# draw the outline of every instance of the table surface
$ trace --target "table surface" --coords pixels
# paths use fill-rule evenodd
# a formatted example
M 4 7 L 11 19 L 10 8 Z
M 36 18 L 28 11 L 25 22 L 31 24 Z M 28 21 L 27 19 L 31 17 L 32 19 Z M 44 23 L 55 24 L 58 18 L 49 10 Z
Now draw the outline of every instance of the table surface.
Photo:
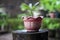
M 37 32 L 27 32 L 27 30 L 17 30 L 12 32 L 12 33 L 23 34 L 31 34 L 42 33 L 48 32 L 48 30 L 44 29 L 39 29 L 39 31 Z

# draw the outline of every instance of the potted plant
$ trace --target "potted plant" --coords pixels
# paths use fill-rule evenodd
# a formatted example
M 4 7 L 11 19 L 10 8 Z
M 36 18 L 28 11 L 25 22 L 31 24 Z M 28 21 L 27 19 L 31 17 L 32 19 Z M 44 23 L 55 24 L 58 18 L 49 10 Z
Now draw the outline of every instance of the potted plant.
M 6 21 L 8 17 L 8 16 L 5 11 L 5 8 L 4 7 L 0 7 L 0 32 L 6 32 L 8 30 L 6 28 L 8 27 L 4 27 L 7 25 L 7 21 Z
M 5 27 L 3 27 L 7 25 L 6 19 L 7 17 L 7 15 L 1 12 L 0 13 L 0 24 L 1 28 L 0 26 L 1 30 L 0 31 L 3 32 L 1 31 L 5 31 Z
M 51 37 L 55 38 L 56 36 L 59 37 L 56 35 L 59 35 L 59 32 L 58 32 L 60 28 L 60 20 L 59 22 L 60 19 L 56 18 L 54 19 L 48 18 L 44 18 L 42 21 L 42 25 L 43 23 L 42 28 L 44 29 L 48 29 L 49 30 L 48 34 L 50 38 Z M 57 30 L 58 30 L 58 31 L 57 32 Z
M 55 6 L 57 0 L 40 0 L 40 5 L 44 7 L 44 10 L 49 10 L 49 15 L 51 18 L 55 18 L 55 8 L 56 4 Z
M 41 26 L 42 18 L 41 18 L 39 13 L 38 10 L 38 6 L 39 2 L 38 2 L 35 4 L 33 6 L 31 2 L 28 6 L 26 3 L 22 3 L 21 6 L 20 6 L 22 11 L 27 11 L 26 15 L 27 13 L 28 15 L 28 16 L 24 16 L 23 18 L 24 24 L 25 29 L 28 29 L 26 30 L 30 32 L 33 31 L 38 31 L 39 30 Z M 30 14 L 28 14 L 28 13 L 29 13 Z

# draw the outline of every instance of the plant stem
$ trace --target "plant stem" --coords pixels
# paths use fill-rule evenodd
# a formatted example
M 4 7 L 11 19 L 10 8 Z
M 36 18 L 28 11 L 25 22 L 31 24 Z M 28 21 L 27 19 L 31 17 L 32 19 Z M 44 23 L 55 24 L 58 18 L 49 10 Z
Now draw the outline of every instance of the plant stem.
M 30 8 L 30 10 L 28 10 L 30 16 L 33 16 L 33 12 Z
M 31 9 L 31 14 L 33 17 L 33 13 Z

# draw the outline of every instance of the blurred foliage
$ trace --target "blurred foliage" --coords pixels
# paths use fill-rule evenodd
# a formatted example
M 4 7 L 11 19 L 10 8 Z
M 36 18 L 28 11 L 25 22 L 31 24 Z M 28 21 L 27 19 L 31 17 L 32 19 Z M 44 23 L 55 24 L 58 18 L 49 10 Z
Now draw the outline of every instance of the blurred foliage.
M 6 22 L 7 18 L 8 20 L 8 15 L 5 13 L 0 12 L 0 26 L 8 24 Z
M 12 28 L 12 30 L 20 30 L 24 28 L 23 21 L 21 16 L 26 15 L 24 14 L 20 14 L 16 17 L 18 18 L 8 18 L 5 20 L 1 19 L 0 22 L 0 27 L 2 24 L 6 24 L 3 26 L 7 26 Z
M 23 29 L 23 24 L 22 19 L 12 18 L 13 19 L 9 19 L 8 18 L 7 23 L 11 25 L 9 26 L 12 26 L 12 29 L 15 30 Z
M 38 6 L 39 2 L 35 3 L 34 5 L 31 3 L 28 4 L 24 3 L 21 4 L 20 7 L 22 11 L 27 11 L 28 15 L 34 16 L 33 15 L 33 11 L 38 11 L 39 7 L 38 9 L 39 4 Z
M 24 26 L 22 16 L 25 16 L 25 14 L 19 14 L 18 13 L 17 18 L 11 18 L 7 20 L 7 23 L 11 25 L 13 30 L 19 30 L 24 29 Z
M 0 13 L 0 19 L 6 19 L 8 16 L 6 13 Z
M 40 6 L 43 6 L 45 10 L 49 10 L 50 12 L 55 10 L 60 9 L 60 0 L 40 0 Z
M 25 14 L 18 14 L 17 18 L 9 18 L 5 20 L 7 26 L 10 27 L 11 25 L 12 30 L 19 30 L 24 29 L 24 25 L 23 21 L 22 16 L 25 16 Z M 59 29 L 60 27 L 60 19 L 56 18 L 53 19 L 49 18 L 43 18 L 42 23 L 42 28 L 45 29 L 45 28 L 48 29 Z M 3 21 L 1 18 L 0 23 L 1 26 L 3 22 Z
M 17 17 L 18 19 L 22 19 L 23 16 L 27 16 L 27 14 L 25 13 L 21 14 L 18 14 Z
M 51 29 L 60 29 L 60 19 L 56 18 L 53 19 L 49 18 L 44 18 L 42 22 L 42 28 Z

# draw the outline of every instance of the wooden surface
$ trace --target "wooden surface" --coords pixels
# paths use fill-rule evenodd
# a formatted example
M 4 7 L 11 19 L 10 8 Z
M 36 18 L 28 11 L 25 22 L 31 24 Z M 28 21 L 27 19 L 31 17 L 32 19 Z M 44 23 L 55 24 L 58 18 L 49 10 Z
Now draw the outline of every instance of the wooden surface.
M 19 30 L 13 32 L 13 40 L 48 40 L 48 31 L 46 30 L 40 30 L 37 32 L 28 32 L 24 30 L 24 31 L 21 30 L 17 31 Z
M 12 33 L 6 33 L 4 34 L 0 34 L 0 40 L 13 40 Z M 60 39 L 50 38 L 47 39 L 50 40 L 60 40 Z

